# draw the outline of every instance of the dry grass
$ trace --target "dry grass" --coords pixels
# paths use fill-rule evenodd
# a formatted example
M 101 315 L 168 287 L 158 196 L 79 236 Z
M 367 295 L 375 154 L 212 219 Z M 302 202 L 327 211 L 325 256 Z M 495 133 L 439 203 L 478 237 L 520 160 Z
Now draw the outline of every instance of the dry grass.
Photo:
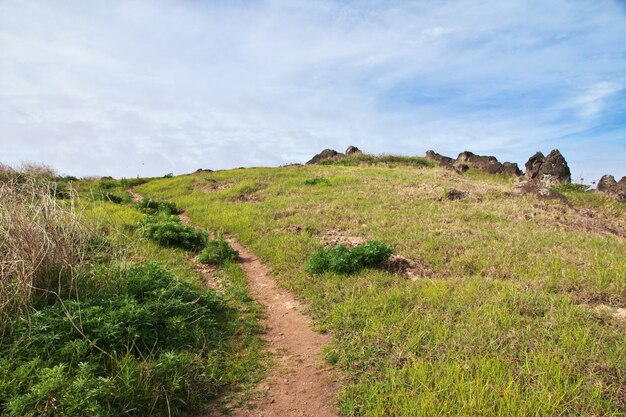
M 64 201 L 57 201 L 51 193 L 50 183 L 30 177 L 25 180 L 10 180 L 0 184 L 0 324 L 16 311 L 26 311 L 31 303 L 33 291 L 52 292 L 58 294 L 62 291 L 71 291 L 74 277 L 74 269 L 83 263 L 96 236 L 76 209 L 75 193 L 70 192 L 70 198 Z

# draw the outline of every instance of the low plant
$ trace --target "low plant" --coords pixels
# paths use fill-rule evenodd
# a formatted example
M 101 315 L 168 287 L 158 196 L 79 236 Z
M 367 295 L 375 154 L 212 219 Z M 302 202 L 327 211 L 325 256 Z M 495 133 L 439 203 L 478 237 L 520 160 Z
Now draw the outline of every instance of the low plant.
M 371 240 L 363 244 L 350 248 L 340 245 L 330 248 L 322 248 L 318 250 L 312 255 L 307 264 L 307 269 L 310 273 L 317 274 L 328 272 L 332 272 L 340 274 L 352 274 L 357 272 L 364 268 L 378 266 L 383 262 L 389 258 L 394 251 L 392 247 L 384 243 L 373 240 Z
M 194 227 L 182 224 L 177 217 L 160 215 L 161 216 L 147 216 L 141 223 L 143 235 L 153 240 L 162 246 L 171 247 L 176 247 L 192 251 L 200 251 L 207 245 L 208 234 L 204 231 L 195 229 Z
M 155 200 L 150 198 L 145 197 L 137 203 L 136 208 L 141 211 L 147 214 L 155 214 L 158 212 L 170 215 L 179 213 L 176 204 L 172 202 L 159 200 Z
M 307 185 L 322 185 L 320 184 L 326 185 L 330 185 L 330 181 L 328 178 L 321 176 L 323 177 L 316 177 L 304 180 L 304 184 Z
M 0 414 L 10 416 L 41 415 L 83 416 L 87 414 L 106 416 L 131 415 L 179 415 L 182 411 L 195 408 L 215 392 L 221 370 L 217 359 L 223 338 L 227 309 L 219 294 L 209 290 L 202 290 L 175 278 L 166 270 L 152 264 L 106 275 L 110 285 L 97 294 L 82 300 L 64 300 L 33 313 L 29 319 L 17 318 L 10 322 L 0 347 Z
M 229 245 L 229 243 L 224 239 L 221 233 L 217 238 L 209 240 L 204 248 L 198 257 L 198 261 L 205 264 L 216 265 L 222 265 L 228 262 L 233 262 L 237 260 L 239 253 Z

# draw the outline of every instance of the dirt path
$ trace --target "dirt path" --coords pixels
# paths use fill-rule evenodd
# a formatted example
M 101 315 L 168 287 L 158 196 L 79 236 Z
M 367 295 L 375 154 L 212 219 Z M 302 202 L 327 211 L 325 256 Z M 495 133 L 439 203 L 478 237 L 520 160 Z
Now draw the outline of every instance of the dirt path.
M 136 203 L 140 202 L 143 198 L 141 195 L 135 192 L 131 189 L 126 189 L 128 190 L 124 190 L 130 195 L 132 203 L 133 202 Z
M 249 280 L 249 289 L 253 297 L 267 308 L 265 323 L 268 329 L 265 338 L 275 362 L 274 366 L 255 390 L 263 397 L 251 403 L 249 408 L 235 410 L 232 415 L 243 417 L 329 417 L 336 416 L 336 385 L 331 378 L 329 371 L 323 369 L 322 346 L 330 341 L 328 336 L 316 333 L 311 330 L 310 321 L 302 312 L 302 305 L 287 291 L 278 287 L 269 274 L 267 269 L 254 254 L 236 241 L 231 241 L 231 245 L 239 252 L 241 265 Z
M 265 324 L 267 331 L 264 337 L 274 360 L 274 366 L 255 389 L 255 393 L 260 399 L 253 401 L 240 409 L 233 410 L 228 416 L 245 417 L 334 417 L 338 415 L 336 409 L 336 399 L 337 387 L 322 357 L 322 346 L 330 342 L 330 336 L 313 332 L 310 321 L 302 312 L 303 306 L 288 291 L 278 287 L 270 275 L 268 270 L 252 252 L 235 240 L 229 240 L 232 247 L 239 252 L 240 264 L 248 279 L 250 293 L 256 301 L 264 305 L 266 312 Z M 208 281 L 215 280 L 211 270 L 198 269 Z M 134 202 L 141 201 L 142 196 L 129 189 L 127 191 Z M 178 216 L 183 224 L 191 224 L 190 218 L 183 213 Z M 219 416 L 212 413 L 211 417 Z

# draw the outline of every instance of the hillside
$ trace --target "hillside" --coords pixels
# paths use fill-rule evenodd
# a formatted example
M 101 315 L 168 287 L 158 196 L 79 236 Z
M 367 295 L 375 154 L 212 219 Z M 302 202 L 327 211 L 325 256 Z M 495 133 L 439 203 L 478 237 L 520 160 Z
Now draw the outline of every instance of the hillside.
M 560 187 L 565 199 L 548 200 L 519 192 L 513 178 L 470 170 L 463 175 L 425 163 L 397 160 L 379 164 L 337 164 L 243 169 L 192 174 L 150 181 L 134 189 L 142 195 L 176 202 L 194 224 L 235 236 L 269 265 L 277 282 L 308 304 L 317 329 L 333 335 L 325 357 L 340 370 L 339 408 L 341 415 L 622 415 L 626 410 L 626 340 L 624 312 L 626 305 L 626 206 L 598 193 L 581 191 L 575 187 Z M 367 269 L 352 275 L 307 273 L 308 258 L 320 247 L 338 244 L 355 245 L 373 238 L 394 247 L 396 256 L 384 269 Z
M 477 168 L 482 160 L 490 171 L 493 160 L 464 152 L 475 161 L 465 168 L 418 157 L 356 155 L 330 158 L 318 164 L 211 171 L 149 179 L 83 179 L 59 177 L 50 170 L 6 171 L 0 182 L 2 268 L 0 362 L 0 415 L 82 416 L 154 415 L 241 416 L 279 415 L 350 416 L 509 416 L 554 415 L 619 416 L 626 412 L 626 205 L 610 194 L 587 190 L 575 183 L 539 188 L 506 173 L 487 174 Z

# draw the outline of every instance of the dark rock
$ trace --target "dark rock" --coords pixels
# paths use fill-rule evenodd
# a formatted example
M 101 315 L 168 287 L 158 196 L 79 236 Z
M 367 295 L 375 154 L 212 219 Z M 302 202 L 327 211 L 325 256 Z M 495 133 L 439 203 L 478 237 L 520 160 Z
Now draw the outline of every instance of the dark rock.
M 209 172 L 214 172 L 213 170 L 209 169 L 204 169 L 200 168 L 195 171 L 196 173 Z
M 99 179 L 103 180 L 113 180 L 113 177 L 111 176 L 104 176 Z
M 475 168 L 483 172 L 490 174 L 502 173 L 502 164 L 495 157 L 491 156 L 486 156 L 476 155 L 468 151 L 464 151 L 458 155 L 456 162 L 458 164 L 465 163 L 469 163 Z
M 518 177 L 522 175 L 522 171 L 519 168 L 517 163 L 505 162 L 502 164 L 502 168 L 501 172 L 504 174 Z
M 528 180 L 534 180 L 538 176 L 541 166 L 545 161 L 545 157 L 542 153 L 538 151 L 537 153 L 530 157 L 530 158 L 525 165 L 526 170 L 525 174 Z
M 346 157 L 348 155 L 354 154 L 361 153 L 363 152 L 358 148 L 355 146 L 350 145 L 346 150 L 345 153 Z
M 598 182 L 596 187 L 598 191 L 605 192 L 609 192 L 613 190 L 617 185 L 618 184 L 614 177 L 611 175 L 604 175 Z
M 467 195 L 467 194 L 461 191 L 455 189 L 451 189 L 446 192 L 446 199 L 451 200 L 451 201 L 464 199 Z
M 626 203 L 626 177 L 622 177 L 618 183 L 612 175 L 604 175 L 600 180 L 597 185 L 597 190 L 606 194 L 612 197 L 619 202 Z
M 305 163 L 308 164 L 317 164 L 321 162 L 321 161 L 333 159 L 339 156 L 343 156 L 343 154 L 341 154 L 334 150 L 330 149 L 326 149 L 321 152 L 320 153 L 315 155 L 312 159 Z
M 439 163 L 441 165 L 451 165 L 454 163 L 454 159 L 437 153 L 432 150 L 428 150 L 425 155 L 426 159 L 432 160 Z
M 561 183 L 571 183 L 571 173 L 567 163 L 565 159 L 559 151 L 555 149 L 551 151 L 549 155 L 545 159 L 544 163 L 541 166 L 539 172 L 540 175 L 550 175 L 554 177 Z
M 565 159 L 559 151 L 555 149 L 546 157 L 540 152 L 538 152 L 530 158 L 526 164 L 526 176 L 528 180 L 546 185 L 550 185 L 567 183 L 571 183 L 571 172 Z
M 470 162 L 471 158 L 475 155 L 473 153 L 468 151 L 464 151 L 459 154 L 456 160 L 457 163 L 465 163 Z

